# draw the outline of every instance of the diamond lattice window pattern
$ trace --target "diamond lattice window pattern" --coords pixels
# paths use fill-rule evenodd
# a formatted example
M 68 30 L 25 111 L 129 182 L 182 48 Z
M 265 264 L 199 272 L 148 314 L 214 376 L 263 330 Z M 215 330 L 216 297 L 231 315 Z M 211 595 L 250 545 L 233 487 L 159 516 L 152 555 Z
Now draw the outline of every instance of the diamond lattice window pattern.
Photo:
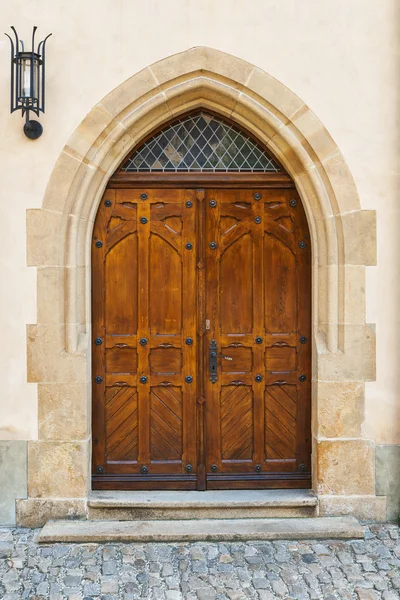
M 121 169 L 122 172 L 187 172 L 191 171 L 220 172 L 238 171 L 243 172 L 277 172 L 281 170 L 276 162 L 255 142 L 246 134 L 234 126 L 217 117 L 203 112 L 193 115 L 185 116 L 171 124 L 144 143 L 126 160 Z

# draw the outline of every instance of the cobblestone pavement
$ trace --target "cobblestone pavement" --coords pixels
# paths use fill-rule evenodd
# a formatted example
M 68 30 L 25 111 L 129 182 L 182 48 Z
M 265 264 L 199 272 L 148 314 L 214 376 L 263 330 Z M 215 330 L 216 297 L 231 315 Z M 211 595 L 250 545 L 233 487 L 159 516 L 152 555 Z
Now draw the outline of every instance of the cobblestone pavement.
M 136 544 L 59 544 L 51 546 L 40 546 L 36 543 L 37 531 L 22 529 L 0 529 L 0 599 L 5 600 L 83 600 L 132 600 L 138 598 L 166 600 L 239 600 L 253 598 L 257 600 L 288 599 L 323 599 L 394 600 L 400 598 L 400 546 L 398 528 L 394 525 L 373 525 L 366 528 L 366 541 L 291 541 L 235 543 Z

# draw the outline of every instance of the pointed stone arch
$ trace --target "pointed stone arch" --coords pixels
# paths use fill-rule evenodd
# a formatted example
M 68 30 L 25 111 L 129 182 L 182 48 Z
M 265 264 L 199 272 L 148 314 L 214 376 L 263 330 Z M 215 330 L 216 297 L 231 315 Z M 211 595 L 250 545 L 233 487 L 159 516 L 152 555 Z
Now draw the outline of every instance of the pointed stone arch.
M 251 133 L 274 154 L 294 180 L 305 207 L 313 243 L 313 426 L 314 488 L 320 496 L 320 512 L 336 514 L 351 511 L 364 517 L 381 518 L 384 499 L 375 497 L 374 448 L 371 441 L 362 437 L 364 381 L 375 379 L 374 329 L 365 323 L 365 266 L 375 264 L 375 212 L 361 210 L 355 184 L 341 153 L 328 131 L 309 108 L 287 87 L 260 69 L 238 58 L 210 48 L 196 47 L 153 64 L 121 84 L 96 105 L 85 118 L 65 145 L 54 168 L 44 196 L 42 208 L 28 211 L 28 264 L 38 268 L 38 323 L 28 326 L 28 347 L 29 381 L 39 383 L 39 440 L 30 443 L 28 477 L 29 498 L 18 502 L 19 522 L 27 524 L 53 516 L 84 512 L 89 485 L 90 429 L 90 343 L 90 243 L 94 219 L 100 199 L 110 176 L 128 153 L 152 131 L 179 115 L 198 108 L 204 108 L 226 117 Z M 41 419 L 46 412 L 47 426 L 41 427 Z M 39 506 L 43 508 L 43 516 L 37 520 Z M 344 417 L 350 412 L 352 416 L 349 424 Z

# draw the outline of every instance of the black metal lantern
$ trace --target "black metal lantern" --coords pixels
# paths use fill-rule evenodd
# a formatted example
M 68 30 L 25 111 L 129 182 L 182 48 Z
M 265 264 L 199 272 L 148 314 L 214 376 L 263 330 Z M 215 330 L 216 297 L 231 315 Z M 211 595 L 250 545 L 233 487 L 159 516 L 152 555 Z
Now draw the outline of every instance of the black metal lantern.
M 29 112 L 33 111 L 38 117 L 40 112 L 45 112 L 45 49 L 46 41 L 53 34 L 49 34 L 45 39 L 40 42 L 35 51 L 35 35 L 37 27 L 33 27 L 32 40 L 32 51 L 25 51 L 24 42 L 19 39 L 15 27 L 11 26 L 15 37 L 15 43 L 9 35 L 5 34 L 10 40 L 11 46 L 11 113 L 17 110 L 21 110 L 26 119 L 24 127 L 24 132 L 27 137 L 31 139 L 36 139 L 41 136 L 43 129 L 41 124 L 37 121 L 29 119 Z

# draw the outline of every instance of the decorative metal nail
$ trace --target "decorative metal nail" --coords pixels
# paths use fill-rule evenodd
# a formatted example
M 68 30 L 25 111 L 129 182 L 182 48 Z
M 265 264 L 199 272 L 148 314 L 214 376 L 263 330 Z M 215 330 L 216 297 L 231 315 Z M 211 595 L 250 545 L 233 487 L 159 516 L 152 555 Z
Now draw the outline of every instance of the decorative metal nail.
M 142 200 L 146 200 L 148 197 L 149 196 L 145 193 L 142 193 L 140 196 L 140 197 Z
M 97 376 L 95 377 L 95 381 L 97 384 L 101 384 L 103 382 L 103 378 L 101 376 Z
M 189 384 L 193 382 L 193 377 L 191 376 L 186 376 L 185 379 L 186 383 L 190 383 Z
M 302 344 L 306 344 L 307 342 L 307 338 L 305 336 L 301 336 L 300 339 L 300 343 Z
M 213 250 L 217 248 L 217 246 L 216 242 L 211 242 L 209 245 L 209 247 Z
M 303 249 L 306 247 L 306 242 L 302 241 L 299 242 L 299 246 L 302 250 Z
M 103 242 L 99 240 L 97 241 L 96 241 L 95 245 L 97 248 L 101 248 L 103 246 Z
M 146 384 L 148 380 L 147 376 L 141 376 L 140 379 L 140 383 L 145 384 Z
M 102 339 L 101 337 L 97 337 L 95 340 L 95 345 L 99 346 L 100 345 L 101 345 L 103 340 Z
M 254 218 L 254 222 L 258 224 L 260 224 L 262 219 L 260 218 L 262 217 L 257 216 Z
M 193 470 L 193 466 L 191 464 L 187 464 L 185 468 L 188 473 L 192 472 Z
M 255 471 L 257 472 L 261 472 L 262 470 L 262 466 L 258 464 L 256 465 L 255 466 Z
M 188 345 L 192 345 L 193 343 L 193 339 L 189 337 L 187 339 L 186 337 L 185 343 Z
M 105 204 L 106 207 L 111 207 L 112 203 L 112 201 L 110 200 L 105 200 L 104 204 Z
M 261 337 L 256 337 L 255 340 L 256 344 L 262 344 L 263 340 L 263 338 Z
M 186 201 L 186 203 L 185 204 L 187 208 L 191 208 L 193 205 L 192 201 Z
M 298 202 L 294 199 L 290 200 L 290 206 L 292 207 L 296 207 L 297 203 Z
M 143 337 L 144 338 L 141 338 L 139 343 L 141 344 L 139 345 L 146 346 L 148 342 L 148 340 L 147 339 Z
M 140 220 L 140 221 L 142 224 L 146 224 L 148 221 L 149 220 L 145 217 L 141 217 Z
M 96 472 L 100 474 L 102 474 L 104 472 L 104 468 L 102 466 L 98 466 L 96 469 Z
M 259 200 L 262 198 L 262 194 L 258 192 L 256 192 L 256 194 L 255 192 L 253 196 L 254 198 L 254 199 L 258 201 Z
M 217 472 L 218 470 L 218 466 L 216 464 L 212 464 L 214 465 L 211 465 L 211 471 L 213 472 Z
M 299 466 L 300 470 L 302 471 L 306 471 L 306 465 L 303 463 L 302 462 Z
M 259 374 L 255 376 L 255 381 L 257 382 L 261 382 L 263 378 L 261 378 L 263 377 Z
M 303 374 L 299 376 L 299 381 L 302 382 L 306 381 L 307 378 L 306 375 Z
M 187 243 L 185 247 L 186 247 L 187 250 L 192 250 L 193 248 L 193 247 L 192 243 Z
M 214 208 L 215 206 L 216 208 L 217 204 L 216 200 L 210 200 L 209 205 L 209 206 Z
M 147 466 L 142 466 L 140 469 L 141 473 L 144 474 L 148 474 L 148 472 L 149 470 Z

